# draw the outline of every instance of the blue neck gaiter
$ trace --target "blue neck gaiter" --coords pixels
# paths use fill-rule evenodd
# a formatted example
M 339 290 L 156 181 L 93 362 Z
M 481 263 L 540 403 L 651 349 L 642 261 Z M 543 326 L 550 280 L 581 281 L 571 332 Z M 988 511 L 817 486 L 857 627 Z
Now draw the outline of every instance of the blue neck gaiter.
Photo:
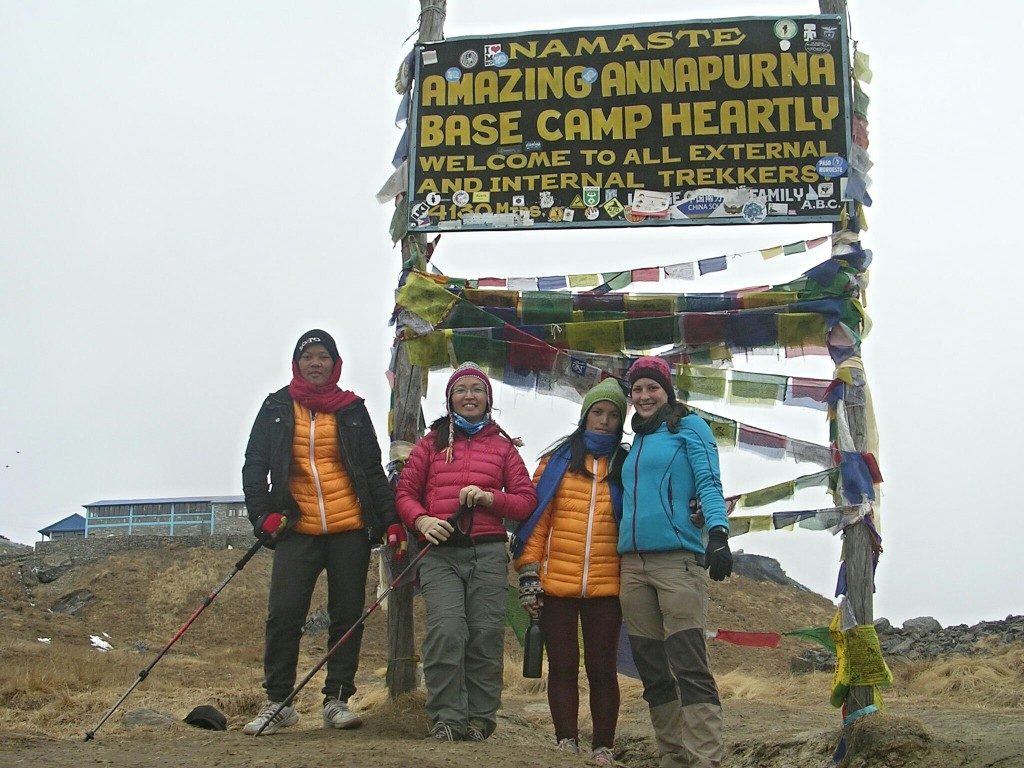
M 462 416 L 456 413 L 452 413 L 452 418 L 454 425 L 471 437 L 476 434 L 488 424 L 492 421 L 489 414 L 479 421 L 475 422 L 470 422 Z

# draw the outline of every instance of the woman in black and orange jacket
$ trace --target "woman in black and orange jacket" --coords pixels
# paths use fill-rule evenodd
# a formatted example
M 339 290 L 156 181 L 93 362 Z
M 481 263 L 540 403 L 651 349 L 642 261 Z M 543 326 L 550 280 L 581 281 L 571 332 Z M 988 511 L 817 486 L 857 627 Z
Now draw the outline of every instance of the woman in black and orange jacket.
M 386 530 L 397 545 L 405 539 L 396 518 L 393 494 L 381 464 L 381 452 L 363 399 L 338 387 L 342 364 L 334 338 L 316 328 L 302 335 L 294 348 L 292 383 L 267 397 L 255 420 L 246 450 L 242 476 L 247 509 L 257 535 L 266 535 L 275 553 L 269 594 L 264 663 L 267 702 L 243 730 L 245 734 L 271 733 L 296 723 L 299 716 L 293 705 L 278 709 L 294 686 L 301 633 L 317 579 L 322 571 L 327 571 L 329 629 L 328 646 L 332 646 L 362 615 L 371 545 L 380 542 Z M 361 724 L 360 717 L 347 706 L 353 692 L 362 634 L 360 627 L 327 663 L 323 708 L 323 727 L 352 728 Z
M 544 456 L 534 475 L 538 493 L 538 507 L 518 532 L 512 549 L 520 579 L 520 600 L 530 614 L 539 615 L 548 658 L 548 698 L 559 749 L 579 754 L 578 711 L 579 625 L 582 629 L 585 667 L 589 683 L 593 731 L 591 761 L 598 765 L 613 765 L 612 752 L 619 706 L 616 658 L 622 616 L 619 601 L 619 557 L 616 551 L 621 500 L 616 471 L 626 453 L 621 443 L 627 399 L 615 379 L 607 379 L 586 394 L 578 428 Z

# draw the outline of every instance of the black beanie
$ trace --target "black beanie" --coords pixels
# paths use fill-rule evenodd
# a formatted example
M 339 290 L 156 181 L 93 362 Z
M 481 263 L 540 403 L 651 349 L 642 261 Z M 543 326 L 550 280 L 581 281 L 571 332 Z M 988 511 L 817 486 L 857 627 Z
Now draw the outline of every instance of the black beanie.
M 308 346 L 312 344 L 322 344 L 331 356 L 333 361 L 336 363 L 340 356 L 336 343 L 332 336 L 325 331 L 318 329 L 313 329 L 301 335 L 296 345 L 293 354 L 293 362 L 298 360 L 303 350 Z
M 226 717 L 211 705 L 202 705 L 194 708 L 184 719 L 185 723 L 207 730 L 224 731 L 227 727 Z

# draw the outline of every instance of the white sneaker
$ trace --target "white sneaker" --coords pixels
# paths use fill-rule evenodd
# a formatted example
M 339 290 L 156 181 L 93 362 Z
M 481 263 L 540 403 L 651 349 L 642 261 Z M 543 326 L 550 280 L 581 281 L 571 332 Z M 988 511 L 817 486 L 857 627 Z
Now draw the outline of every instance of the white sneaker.
M 263 728 L 261 735 L 271 735 L 282 728 L 291 726 L 298 722 L 300 716 L 293 706 L 284 706 L 278 713 L 279 702 L 267 701 L 256 716 L 244 726 L 243 733 L 247 735 L 255 735 Z M 266 728 L 263 727 L 266 722 Z
M 335 698 L 329 698 L 325 704 L 323 710 L 323 728 L 351 729 L 359 727 L 362 723 L 360 716 L 349 709 L 347 702 L 339 700 Z
M 567 752 L 571 754 L 579 754 L 579 747 L 577 739 L 571 738 L 563 738 L 558 741 L 556 747 L 557 751 Z
M 616 766 L 612 750 L 607 747 L 594 748 L 591 753 L 590 758 L 590 762 L 594 765 L 602 767 Z

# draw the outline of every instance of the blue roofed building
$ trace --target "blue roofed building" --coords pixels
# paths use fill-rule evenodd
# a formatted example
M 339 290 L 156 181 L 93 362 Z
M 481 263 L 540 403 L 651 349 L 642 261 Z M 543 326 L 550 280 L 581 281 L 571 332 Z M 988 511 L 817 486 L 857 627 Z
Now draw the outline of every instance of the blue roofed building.
M 116 536 L 145 535 L 181 536 L 190 535 L 208 535 L 216 533 L 251 533 L 252 529 L 247 517 L 247 512 L 243 496 L 202 496 L 163 498 L 102 500 L 83 505 L 86 510 L 84 535 L 88 538 Z
M 86 520 L 81 514 L 75 513 L 38 531 L 44 539 L 48 538 L 52 541 L 75 538 L 84 538 L 86 534 Z

